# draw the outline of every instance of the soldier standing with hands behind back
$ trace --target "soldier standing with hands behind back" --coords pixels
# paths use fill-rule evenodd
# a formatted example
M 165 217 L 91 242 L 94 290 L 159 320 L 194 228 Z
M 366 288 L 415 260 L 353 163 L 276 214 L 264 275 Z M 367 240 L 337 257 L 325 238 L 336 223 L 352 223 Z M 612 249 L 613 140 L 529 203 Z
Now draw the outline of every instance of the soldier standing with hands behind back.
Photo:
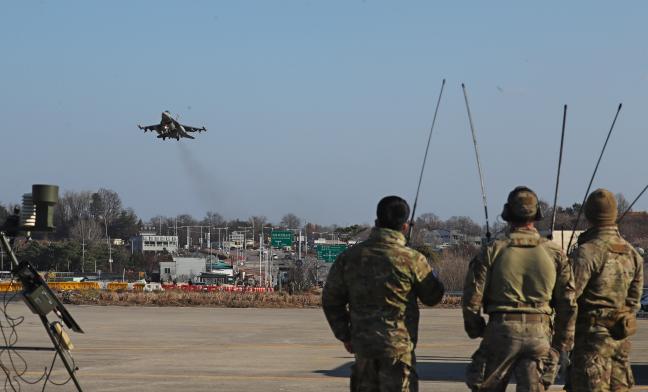
M 472 391 L 505 391 L 511 375 L 515 374 L 517 391 L 542 392 L 552 384 L 557 373 L 559 353 L 572 348 L 576 310 L 573 275 L 565 255 L 559 247 L 540 235 L 534 226 L 534 221 L 542 219 L 536 194 L 528 187 L 517 187 L 509 195 L 501 216 L 510 224 L 510 230 L 505 237 L 484 246 L 479 254 L 471 261 L 464 286 L 463 311 L 466 333 L 472 338 L 483 337 L 480 347 L 475 353 L 467 370 L 466 382 Z M 482 308 L 489 316 L 488 325 L 481 315 Z M 554 331 L 551 318 L 555 310 Z
M 643 259 L 639 254 L 620 234 L 616 225 L 617 215 L 617 204 L 614 196 L 609 190 L 599 189 L 590 194 L 584 206 L 586 218 L 592 226 L 578 237 L 578 248 L 570 255 L 575 277 L 579 311 L 576 326 L 576 333 L 568 390 L 575 392 L 585 391 L 602 392 L 612 391 L 619 392 L 630 391 L 634 382 L 629 360 L 630 344 L 629 337 L 636 332 L 636 313 L 640 306 L 640 300 L 643 284 Z
M 417 251 L 407 247 L 404 234 L 408 229 L 409 207 L 406 201 L 396 196 L 387 196 L 380 201 L 377 208 L 377 218 L 369 239 L 348 249 L 337 258 L 329 273 L 322 297 L 323 309 L 329 324 L 336 338 L 342 342 L 349 353 L 355 354 L 355 362 L 352 368 L 351 391 L 409 392 L 418 390 L 414 351 L 417 340 L 419 313 L 417 299 L 430 307 L 440 302 L 444 292 L 443 286 L 433 273 L 425 257 Z

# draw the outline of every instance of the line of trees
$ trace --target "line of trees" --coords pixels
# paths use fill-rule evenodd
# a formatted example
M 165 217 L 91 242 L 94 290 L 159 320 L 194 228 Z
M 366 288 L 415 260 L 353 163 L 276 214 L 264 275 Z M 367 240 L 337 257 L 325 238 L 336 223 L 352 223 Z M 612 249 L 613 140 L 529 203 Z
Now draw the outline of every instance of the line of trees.
M 118 193 L 109 189 L 102 188 L 96 191 L 64 192 L 55 208 L 55 219 L 56 231 L 19 247 L 19 256 L 27 258 L 40 269 L 70 270 L 90 272 L 96 269 L 108 270 L 108 239 L 120 239 L 127 241 L 138 233 L 144 224 L 132 208 L 125 207 Z M 202 219 L 197 219 L 187 213 L 172 217 L 158 215 L 150 219 L 147 224 L 163 235 L 179 234 L 181 247 L 187 240 L 187 226 L 191 243 L 197 245 L 206 233 L 201 234 L 200 227 L 228 228 L 228 232 L 243 231 L 257 240 L 264 229 L 267 236 L 269 227 L 288 229 L 304 228 L 308 235 L 331 236 L 342 239 L 365 239 L 370 227 L 366 225 L 337 226 L 333 225 L 325 226 L 310 222 L 304 222 L 293 213 L 286 214 L 273 226 L 265 216 L 252 216 L 246 219 L 225 219 L 219 212 L 208 211 Z M 423 230 L 445 229 L 456 230 L 470 236 L 482 236 L 485 228 L 466 216 L 454 216 L 444 220 L 429 212 L 416 217 L 412 242 L 416 244 Z M 151 271 L 160 259 L 131 254 L 130 248 L 112 247 L 113 270 L 120 271 L 124 269 Z M 648 247 L 648 213 L 630 213 L 619 228 L 629 241 L 638 246 Z M 576 203 L 568 207 L 558 207 L 556 217 L 556 228 L 570 230 L 582 205 Z M 545 201 L 539 201 L 544 217 L 536 226 L 541 230 L 550 228 L 552 207 Z M 12 211 L 15 205 L 0 205 L 0 224 Z M 620 215 L 630 205 L 622 194 L 617 194 Z M 497 233 L 505 230 L 506 224 L 497 219 L 490 231 Z M 219 233 L 224 241 L 225 231 L 212 229 L 211 242 L 217 241 Z M 588 225 L 582 216 L 578 228 L 583 230 Z M 466 250 L 456 257 L 460 258 L 471 251 Z

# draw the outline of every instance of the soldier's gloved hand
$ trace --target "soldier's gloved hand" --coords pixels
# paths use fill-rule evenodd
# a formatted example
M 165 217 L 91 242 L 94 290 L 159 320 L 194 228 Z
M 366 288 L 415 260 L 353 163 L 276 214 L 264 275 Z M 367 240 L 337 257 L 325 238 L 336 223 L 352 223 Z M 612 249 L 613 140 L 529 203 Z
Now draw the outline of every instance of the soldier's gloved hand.
M 544 385 L 545 389 L 547 389 L 554 383 L 560 369 L 559 363 L 560 363 L 561 354 L 557 350 L 552 347 L 549 352 L 546 358 L 542 359 L 543 365 L 543 373 L 541 379 L 542 384 Z
M 480 315 L 464 309 L 464 327 L 466 332 L 471 339 L 474 339 L 483 336 L 486 326 L 486 322 L 484 318 Z

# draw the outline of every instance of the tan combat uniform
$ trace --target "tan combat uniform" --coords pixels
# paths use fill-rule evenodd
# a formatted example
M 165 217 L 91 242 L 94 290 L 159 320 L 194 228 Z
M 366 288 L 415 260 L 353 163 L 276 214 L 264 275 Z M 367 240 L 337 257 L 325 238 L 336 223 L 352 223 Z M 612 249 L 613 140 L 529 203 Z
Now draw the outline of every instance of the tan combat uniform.
M 570 255 L 575 277 L 579 311 L 576 326 L 576 338 L 570 370 L 569 390 L 574 392 L 587 391 L 629 391 L 634 383 L 629 360 L 630 342 L 627 335 L 632 334 L 636 324 L 635 314 L 640 306 L 640 300 L 643 284 L 643 259 L 633 247 L 621 237 L 616 226 L 604 226 L 590 229 L 579 237 L 577 249 Z
M 506 237 L 482 248 L 481 252 L 471 261 L 464 287 L 463 306 L 465 328 L 471 338 L 483 336 L 483 340 L 468 369 L 466 382 L 473 391 L 504 391 L 513 372 L 517 382 L 517 391 L 545 391 L 541 381 L 544 359 L 550 355 L 551 348 L 558 352 L 570 350 L 573 341 L 574 325 L 576 309 L 573 278 L 566 257 L 560 248 L 540 235 L 535 228 L 513 228 Z M 482 308 L 489 316 L 488 324 L 484 327 L 480 312 Z M 555 312 L 555 334 L 552 330 L 552 316 Z
M 418 381 L 415 370 L 414 350 L 417 340 L 419 314 L 417 298 L 427 305 L 434 305 L 441 301 L 443 294 L 443 286 L 433 273 L 423 254 L 405 246 L 405 238 L 401 232 L 384 228 L 374 228 L 369 239 L 350 248 L 339 256 L 331 268 L 322 296 L 323 309 L 335 337 L 343 342 L 351 342 L 356 360 L 352 370 L 351 391 L 418 391 Z

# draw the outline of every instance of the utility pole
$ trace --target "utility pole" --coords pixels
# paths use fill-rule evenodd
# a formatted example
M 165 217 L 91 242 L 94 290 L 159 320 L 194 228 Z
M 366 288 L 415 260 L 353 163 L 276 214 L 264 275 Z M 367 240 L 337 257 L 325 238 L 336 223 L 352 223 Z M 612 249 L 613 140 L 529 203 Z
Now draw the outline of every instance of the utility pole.
M 85 230 L 84 223 L 85 219 L 84 216 L 81 220 L 82 236 L 82 255 L 81 272 L 84 273 L 85 271 L 84 267 L 85 265 Z

